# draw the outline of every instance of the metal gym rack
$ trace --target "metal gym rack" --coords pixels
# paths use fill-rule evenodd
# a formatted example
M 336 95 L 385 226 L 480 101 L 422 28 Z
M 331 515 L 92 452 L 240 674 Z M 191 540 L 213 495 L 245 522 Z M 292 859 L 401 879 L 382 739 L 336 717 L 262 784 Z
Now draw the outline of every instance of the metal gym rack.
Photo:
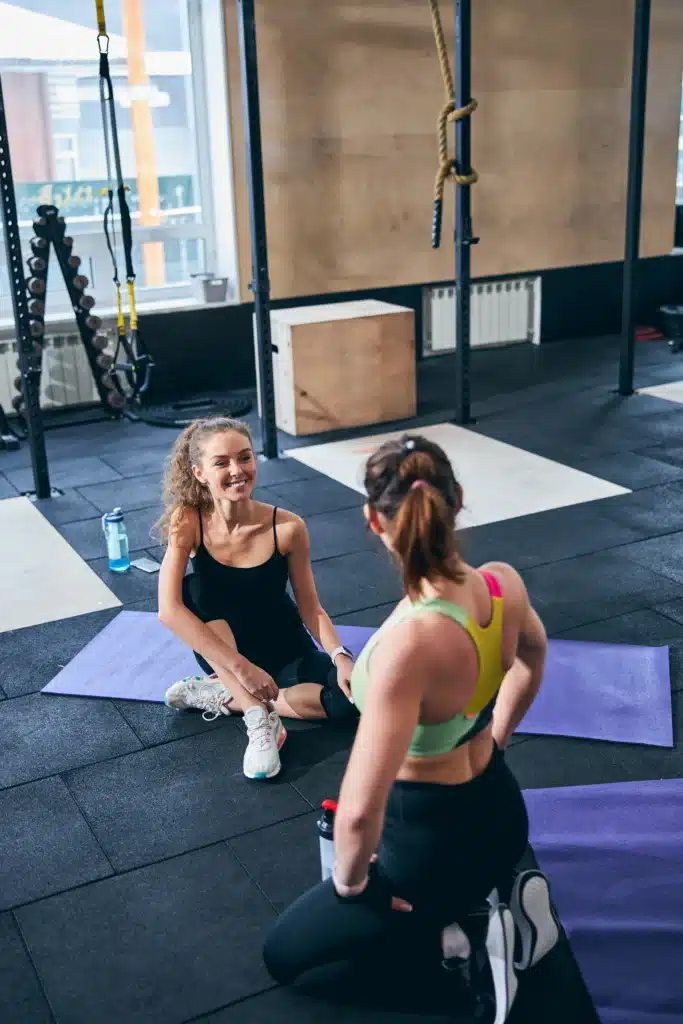
M 30 448 L 36 498 L 42 499 L 50 498 L 51 492 L 43 420 L 40 407 L 40 354 L 32 338 L 26 286 L 23 265 L 15 195 L 8 139 L 6 114 L 1 79 L 0 82 L 0 195 L 7 261 L 17 339 L 19 366 L 27 432 Z

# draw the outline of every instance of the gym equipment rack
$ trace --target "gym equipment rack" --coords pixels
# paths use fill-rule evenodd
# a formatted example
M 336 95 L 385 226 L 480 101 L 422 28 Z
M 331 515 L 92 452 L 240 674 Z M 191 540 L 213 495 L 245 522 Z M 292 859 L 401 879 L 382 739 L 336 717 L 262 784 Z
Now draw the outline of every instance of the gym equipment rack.
M 20 384 L 25 412 L 26 433 L 29 440 L 36 498 L 43 499 L 51 497 L 51 491 L 43 421 L 40 405 L 40 347 L 35 345 L 32 335 L 22 257 L 21 244 L 11 163 L 4 98 L 0 78 L 0 203 L 2 210 L 5 244 L 19 358 Z M 10 430 L 4 411 L 0 410 L 3 432 Z

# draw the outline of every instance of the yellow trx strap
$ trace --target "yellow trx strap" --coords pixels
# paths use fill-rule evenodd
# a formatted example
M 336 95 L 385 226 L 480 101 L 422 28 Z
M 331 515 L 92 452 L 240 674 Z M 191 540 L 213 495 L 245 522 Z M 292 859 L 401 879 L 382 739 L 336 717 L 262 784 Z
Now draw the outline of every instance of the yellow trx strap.
M 448 124 L 470 116 L 477 108 L 477 101 L 473 99 L 464 107 L 456 109 L 454 84 L 439 9 L 439 0 L 428 0 L 430 9 L 436 46 L 446 97 L 446 101 L 439 114 L 437 125 L 437 133 L 439 156 L 439 164 L 434 187 L 434 218 L 432 244 L 434 248 L 438 248 L 440 240 L 441 219 L 445 181 L 450 178 L 457 184 L 463 186 L 470 186 L 477 182 L 479 175 L 473 168 L 469 174 L 463 175 L 456 173 L 454 160 L 450 159 L 448 153 Z
M 103 36 L 107 35 L 106 23 L 104 9 L 104 0 L 95 0 L 98 29 L 98 34 Z
M 127 282 L 129 309 L 129 319 L 131 332 L 136 332 L 138 328 L 138 319 L 136 305 L 134 282 L 131 278 Z
M 119 337 L 124 337 L 126 334 L 126 326 L 122 302 L 120 281 L 115 281 L 115 287 L 117 310 L 117 329 Z
M 104 17 L 104 0 L 95 0 L 95 8 L 97 12 L 97 31 L 101 37 L 106 35 L 106 21 Z
M 131 217 L 126 197 L 127 187 L 123 181 L 113 90 L 108 59 L 109 38 L 107 33 L 104 9 L 104 0 L 95 0 L 98 30 L 98 45 L 100 53 L 100 98 L 102 110 L 105 154 L 107 169 L 108 187 L 104 191 L 109 200 L 104 219 L 104 234 L 112 261 L 116 296 L 118 343 L 114 360 L 114 369 L 125 373 L 134 399 L 146 391 L 149 385 L 153 363 L 138 333 L 138 318 L 135 293 L 135 274 L 132 254 L 133 246 Z M 127 332 L 123 307 L 121 282 L 118 273 L 114 224 L 111 152 L 113 156 L 119 210 L 129 309 L 129 324 Z M 118 364 L 118 355 L 122 348 L 125 354 L 125 363 Z M 111 217 L 111 238 L 109 227 Z

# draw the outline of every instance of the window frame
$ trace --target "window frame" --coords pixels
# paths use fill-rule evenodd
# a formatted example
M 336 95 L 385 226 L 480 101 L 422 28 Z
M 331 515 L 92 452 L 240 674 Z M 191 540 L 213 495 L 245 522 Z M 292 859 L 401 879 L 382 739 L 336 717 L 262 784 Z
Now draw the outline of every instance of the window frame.
M 200 214 L 200 220 L 168 224 L 168 210 L 161 225 L 140 227 L 136 225 L 137 213 L 132 213 L 134 244 L 174 240 L 200 240 L 203 246 L 206 271 L 216 277 L 228 277 L 228 293 L 224 305 L 237 304 L 240 297 L 233 169 L 228 96 L 227 55 L 224 15 L 221 0 L 185 0 L 181 8 L 185 20 L 184 29 L 191 63 L 192 101 L 187 104 L 190 120 L 188 127 L 195 139 L 194 173 L 199 193 L 199 204 L 184 211 L 185 215 Z M 95 311 L 108 326 L 115 314 L 111 264 L 102 228 L 102 216 L 94 215 L 67 218 L 67 228 L 75 238 L 75 249 L 83 259 L 82 272 L 91 279 L 90 290 L 97 300 Z M 206 304 L 197 298 L 193 282 L 188 281 L 154 287 L 136 286 L 137 307 L 142 316 L 148 310 L 156 313 L 171 312 L 179 308 L 204 308 Z M 51 311 L 49 285 L 46 307 L 46 332 L 63 327 L 74 318 L 72 311 L 63 305 Z M 29 241 L 34 234 L 31 221 L 19 222 L 24 257 L 30 255 Z M 14 325 L 12 317 L 0 317 L 0 339 L 14 336 Z M 118 246 L 119 274 L 122 270 L 120 219 L 117 213 L 114 220 Z M 72 159 L 78 165 L 77 140 Z M 51 138 L 67 134 L 58 130 Z M 4 272 L 4 255 L 0 255 Z

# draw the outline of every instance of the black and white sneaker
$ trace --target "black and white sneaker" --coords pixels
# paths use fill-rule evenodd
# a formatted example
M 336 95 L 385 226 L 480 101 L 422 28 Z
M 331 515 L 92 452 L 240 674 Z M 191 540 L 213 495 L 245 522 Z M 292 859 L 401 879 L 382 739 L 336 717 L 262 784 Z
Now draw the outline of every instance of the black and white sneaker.
M 518 984 L 514 967 L 515 923 L 510 909 L 505 904 L 499 904 L 490 910 L 486 947 L 493 983 L 495 999 L 495 1013 L 493 1024 L 504 1024 L 509 1015 L 517 993 Z
M 522 872 L 515 878 L 510 899 L 510 908 L 519 939 L 514 964 L 517 970 L 525 970 L 535 965 L 554 948 L 560 937 L 560 925 L 552 906 L 548 881 L 541 871 L 527 870 Z

